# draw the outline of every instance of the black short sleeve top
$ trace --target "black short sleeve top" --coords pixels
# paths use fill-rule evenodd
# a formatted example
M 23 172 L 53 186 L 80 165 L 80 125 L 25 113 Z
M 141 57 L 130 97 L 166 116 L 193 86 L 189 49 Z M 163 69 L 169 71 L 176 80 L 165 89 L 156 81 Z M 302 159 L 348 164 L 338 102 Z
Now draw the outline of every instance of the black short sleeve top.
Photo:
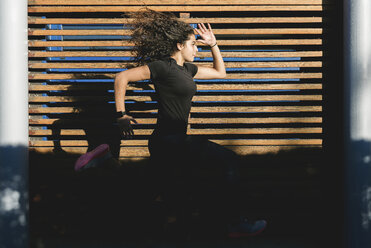
M 192 99 L 195 94 L 197 89 L 193 78 L 196 74 L 198 70 L 197 66 L 191 63 L 186 63 L 182 66 L 178 65 L 175 59 L 171 58 L 165 58 L 165 59 L 153 61 L 154 62 L 147 63 L 151 73 L 151 81 L 154 83 L 156 99 L 158 102 L 158 113 L 157 128 L 163 132 L 173 133 L 182 132 L 186 132 L 188 121 L 188 117 L 190 112 Z

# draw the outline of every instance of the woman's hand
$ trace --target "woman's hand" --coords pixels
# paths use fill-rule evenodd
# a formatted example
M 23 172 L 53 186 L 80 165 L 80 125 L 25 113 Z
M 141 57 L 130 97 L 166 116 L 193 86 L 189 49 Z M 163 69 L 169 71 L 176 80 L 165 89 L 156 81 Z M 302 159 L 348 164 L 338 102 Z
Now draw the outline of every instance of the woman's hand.
M 123 134 L 125 138 L 129 138 L 133 136 L 134 134 L 133 127 L 132 129 L 131 123 L 135 123 L 136 125 L 137 121 L 134 118 L 128 115 L 124 115 L 123 117 L 117 118 L 117 122 L 119 126 L 120 132 L 121 133 Z
M 196 32 L 200 35 L 202 39 L 197 39 L 202 43 L 211 46 L 215 45 L 216 44 L 216 40 L 215 35 L 214 35 L 210 25 L 208 22 L 208 30 L 203 23 L 200 24 L 198 24 L 199 29 L 195 28 Z

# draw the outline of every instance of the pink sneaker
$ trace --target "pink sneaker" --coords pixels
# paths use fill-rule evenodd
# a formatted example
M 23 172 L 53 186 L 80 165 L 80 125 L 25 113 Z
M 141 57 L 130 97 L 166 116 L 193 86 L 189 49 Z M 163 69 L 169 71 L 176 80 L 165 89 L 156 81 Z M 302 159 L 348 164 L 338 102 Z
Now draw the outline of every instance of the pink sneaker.
M 87 169 L 92 167 L 96 167 L 101 163 L 106 160 L 112 157 L 112 155 L 110 152 L 109 145 L 107 144 L 101 144 L 93 150 L 84 154 L 79 157 L 75 163 L 74 167 L 75 171 L 79 171 Z
M 259 220 L 252 222 L 249 221 L 245 218 L 241 217 L 241 219 L 239 223 L 231 224 L 228 225 L 228 237 L 231 238 L 238 238 L 251 236 L 255 236 L 259 234 L 266 228 L 267 222 L 264 220 Z

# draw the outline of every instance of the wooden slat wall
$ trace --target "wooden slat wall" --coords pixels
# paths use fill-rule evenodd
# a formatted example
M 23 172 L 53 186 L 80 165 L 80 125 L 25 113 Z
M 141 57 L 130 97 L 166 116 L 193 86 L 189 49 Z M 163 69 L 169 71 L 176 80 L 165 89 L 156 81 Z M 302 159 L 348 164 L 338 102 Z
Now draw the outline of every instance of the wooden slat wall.
M 89 142 L 89 133 L 107 136 L 107 128 L 114 132 L 114 128 L 108 127 L 104 121 L 114 109 L 113 84 L 114 75 L 123 69 L 130 60 L 132 45 L 127 39 L 130 33 L 123 25 L 128 22 L 125 13 L 142 9 L 145 3 L 151 9 L 173 13 L 189 24 L 211 22 L 227 66 L 227 77 L 222 80 L 197 80 L 198 92 L 194 98 L 189 127 L 189 135 L 202 135 L 241 154 L 268 153 L 297 148 L 322 146 L 322 29 L 323 0 L 253 0 L 249 1 L 231 0 L 148 0 L 141 1 L 125 0 L 29 0 L 29 77 L 30 109 L 30 147 L 46 153 L 57 146 L 67 152 L 85 153 Z M 148 157 L 147 140 L 155 123 L 156 111 L 156 102 L 152 100 L 153 88 L 150 82 L 134 82 L 128 86 L 127 107 L 140 124 L 135 126 L 135 137 L 129 140 L 121 139 L 121 158 L 137 158 Z M 211 66 L 211 54 L 207 47 L 200 45 L 198 57 L 194 62 L 199 65 Z

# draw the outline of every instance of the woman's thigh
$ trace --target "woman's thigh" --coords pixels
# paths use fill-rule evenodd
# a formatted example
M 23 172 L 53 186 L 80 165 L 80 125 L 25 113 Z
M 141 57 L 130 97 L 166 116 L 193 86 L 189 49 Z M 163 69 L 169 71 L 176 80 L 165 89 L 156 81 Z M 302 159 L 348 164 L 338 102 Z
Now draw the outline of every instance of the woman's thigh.
M 188 157 L 192 158 L 192 162 L 188 163 L 195 167 L 201 169 L 210 169 L 214 171 L 219 172 L 223 182 L 236 184 L 239 180 L 239 172 L 241 161 L 239 156 L 234 152 L 214 142 L 208 140 L 202 137 L 194 136 L 188 136 L 186 141 L 187 149 L 189 155 Z
M 237 154 L 231 150 L 228 149 L 220 145 L 205 138 L 197 136 L 188 136 L 186 140 L 187 152 L 195 161 L 199 161 L 205 164 L 206 168 L 207 166 L 213 167 L 217 164 L 221 165 L 225 164 L 225 165 L 233 163 L 237 163 L 239 159 Z
M 165 135 L 167 136 L 152 135 L 149 140 L 148 147 L 150 154 L 151 157 L 160 157 L 163 159 L 171 158 L 174 159 L 180 159 L 179 155 L 180 156 L 185 153 L 185 142 L 186 136 L 184 135 Z
M 149 148 L 153 164 L 157 164 L 154 168 L 166 176 L 177 174 L 183 177 L 189 177 L 192 172 L 201 169 L 211 169 L 220 173 L 222 177 L 228 181 L 236 181 L 239 174 L 240 161 L 238 155 L 234 152 L 218 144 L 199 136 L 170 135 L 168 136 L 152 137 L 149 141 Z

